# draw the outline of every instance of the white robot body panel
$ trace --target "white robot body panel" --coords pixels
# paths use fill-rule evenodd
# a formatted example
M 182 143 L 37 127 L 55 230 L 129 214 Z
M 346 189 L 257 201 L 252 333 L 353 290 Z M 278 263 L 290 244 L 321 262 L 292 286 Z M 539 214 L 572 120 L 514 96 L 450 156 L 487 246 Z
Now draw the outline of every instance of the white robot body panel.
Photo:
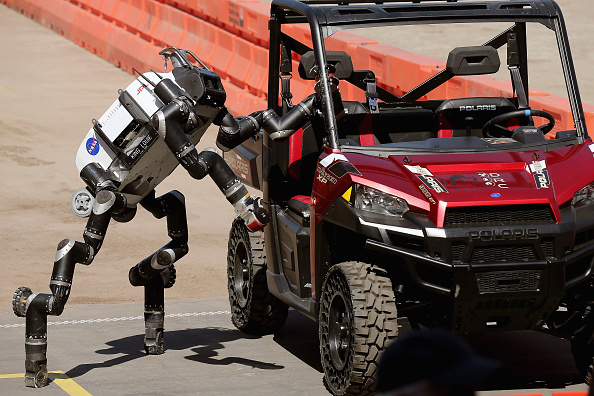
M 147 83 L 147 79 L 156 84 L 164 77 L 175 82 L 174 73 L 158 73 L 150 72 L 134 80 L 121 94 L 88 132 L 78 150 L 76 157 L 76 165 L 79 172 L 90 163 L 95 163 L 105 170 L 111 173 L 119 184 L 118 190 L 125 194 L 129 205 L 135 205 L 177 167 L 178 161 L 154 128 L 145 126 L 149 119 L 164 105 L 155 94 L 151 85 Z M 188 136 L 193 144 L 197 144 L 207 128 L 203 127 L 190 132 Z M 144 155 L 149 151 L 151 155 Z
M 94 162 L 99 164 L 106 170 L 114 159 L 116 155 L 96 132 L 92 127 L 88 132 L 79 148 L 76 157 L 76 165 L 79 172 L 88 164 Z M 116 99 L 108 109 L 98 120 L 105 136 L 109 139 L 111 143 L 114 143 L 120 134 L 128 127 L 134 119 L 122 104 L 120 100 Z M 132 82 L 125 90 L 135 99 L 145 113 L 150 117 L 163 105 L 153 92 L 150 86 L 143 82 L 140 77 Z M 156 84 L 160 79 L 152 72 L 143 74 Z M 172 73 L 160 74 L 163 78 L 168 78 L 175 81 Z

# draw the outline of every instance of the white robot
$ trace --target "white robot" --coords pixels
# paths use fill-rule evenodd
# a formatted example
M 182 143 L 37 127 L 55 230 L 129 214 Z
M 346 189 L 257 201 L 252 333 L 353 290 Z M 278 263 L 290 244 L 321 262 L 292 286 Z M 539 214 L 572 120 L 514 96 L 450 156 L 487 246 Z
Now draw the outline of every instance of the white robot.
M 26 318 L 25 351 L 25 384 L 29 387 L 41 387 L 47 384 L 47 315 L 61 315 L 68 299 L 76 263 L 89 265 L 100 250 L 111 217 L 118 222 L 131 221 L 139 204 L 158 218 L 167 217 L 167 227 L 171 242 L 130 269 L 129 278 L 132 285 L 145 287 L 145 351 L 150 354 L 164 353 L 163 329 L 164 315 L 164 288 L 171 287 L 175 281 L 174 263 L 188 252 L 188 234 L 184 196 L 177 190 L 156 198 L 154 188 L 181 164 L 195 180 L 210 175 L 251 231 L 259 231 L 269 220 L 269 213 L 258 205 L 258 198 L 251 197 L 243 185 L 215 149 L 207 149 L 198 153 L 195 146 L 212 122 L 219 126 L 229 114 L 224 105 L 226 95 L 219 76 L 210 70 L 191 52 L 170 47 L 158 53 L 165 57 L 165 73 L 152 72 L 142 74 L 124 90 L 119 91 L 119 97 L 99 120 L 93 120 L 93 126 L 80 146 L 76 158 L 76 165 L 87 187 L 76 192 L 72 200 L 73 211 L 82 217 L 89 216 L 83 236 L 84 243 L 66 238 L 58 244 L 50 285 L 51 294 L 33 293 L 29 287 L 18 287 L 13 297 L 13 307 L 15 314 Z M 188 54 L 202 66 L 197 68 L 189 61 Z M 173 65 L 171 72 L 166 72 L 168 60 Z

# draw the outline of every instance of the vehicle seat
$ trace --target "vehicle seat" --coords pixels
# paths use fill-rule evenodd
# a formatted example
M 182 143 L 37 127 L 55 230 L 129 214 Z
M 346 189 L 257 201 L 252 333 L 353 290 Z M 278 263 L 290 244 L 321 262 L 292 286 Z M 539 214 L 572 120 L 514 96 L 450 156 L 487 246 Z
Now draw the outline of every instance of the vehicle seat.
M 318 158 L 323 150 L 324 127 L 323 120 L 315 118 L 302 127 L 289 138 L 288 159 L 287 157 L 288 176 L 295 180 L 294 185 L 296 189 L 295 193 L 310 195 Z
M 368 146 L 375 145 L 380 143 L 378 139 L 374 134 L 371 116 L 366 107 L 359 102 L 355 101 L 344 101 L 343 103 L 345 111 L 345 114 L 338 120 L 337 125 L 339 133 L 339 138 L 349 139 L 357 145 L 364 146 Z
M 496 116 L 513 111 L 518 110 L 508 99 L 501 97 L 476 97 L 472 98 L 465 98 L 445 100 L 435 111 L 435 118 L 437 122 L 438 137 L 448 137 L 471 136 L 483 137 L 482 130 L 483 126 L 491 119 Z M 512 130 L 520 126 L 519 119 L 511 119 L 506 126 Z
M 345 113 L 343 117 L 338 120 L 337 125 L 339 138 L 343 144 L 352 145 L 369 146 L 381 144 L 414 141 L 422 141 L 434 136 L 434 128 L 433 113 L 430 109 L 414 108 L 405 108 L 383 109 L 378 113 L 370 113 L 361 103 L 344 101 Z

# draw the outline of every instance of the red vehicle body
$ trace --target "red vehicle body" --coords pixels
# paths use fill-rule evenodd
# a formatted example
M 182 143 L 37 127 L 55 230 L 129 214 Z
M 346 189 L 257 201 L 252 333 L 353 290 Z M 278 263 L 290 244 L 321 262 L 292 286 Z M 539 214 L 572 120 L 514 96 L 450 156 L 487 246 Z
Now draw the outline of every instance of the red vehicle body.
M 457 333 L 533 329 L 570 339 L 577 366 L 585 376 L 592 367 L 594 352 L 594 279 L 594 145 L 588 136 L 561 11 L 553 0 L 403 1 L 376 3 L 274 0 L 271 10 L 269 105 L 279 116 L 293 110 L 290 93 L 291 59 L 299 62 L 299 76 L 307 82 L 315 78 L 315 114 L 286 140 L 275 140 L 263 131 L 224 155 L 244 182 L 260 189 L 273 219 L 261 234 L 249 235 L 240 221 L 234 223 L 230 234 L 228 264 L 230 302 L 235 326 L 249 333 L 273 332 L 284 324 L 289 306 L 320 323 L 320 349 L 327 388 L 334 394 L 373 392 L 375 371 L 382 349 L 402 331 L 428 327 L 441 327 Z M 381 87 L 372 70 L 355 70 L 348 50 L 331 51 L 330 37 L 340 29 L 425 24 L 463 24 L 490 22 L 505 23 L 504 31 L 479 46 L 469 34 L 470 47 L 458 47 L 449 52 L 446 67 L 415 88 L 398 94 Z M 533 23 L 553 34 L 559 47 L 550 53 L 558 56 L 576 129 L 554 130 L 556 118 L 547 111 L 531 108 L 528 74 L 527 26 Z M 453 78 L 497 73 L 506 58 L 513 93 L 427 100 L 427 95 Z M 311 31 L 311 44 L 293 37 L 288 26 L 307 22 Z M 364 100 L 344 99 L 348 84 L 361 90 Z M 544 117 L 548 123 L 533 122 Z

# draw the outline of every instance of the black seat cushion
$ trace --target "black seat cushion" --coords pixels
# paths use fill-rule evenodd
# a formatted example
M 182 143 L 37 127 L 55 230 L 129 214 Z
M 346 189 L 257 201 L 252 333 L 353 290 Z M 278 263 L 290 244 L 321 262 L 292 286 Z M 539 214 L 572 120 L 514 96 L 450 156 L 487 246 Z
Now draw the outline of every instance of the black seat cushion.
M 517 110 L 517 108 L 507 99 L 503 97 L 474 97 L 470 98 L 451 99 L 445 101 L 435 110 L 435 117 L 438 124 L 439 137 L 462 136 L 466 136 L 469 131 L 471 136 L 475 136 L 482 137 L 482 129 L 485 124 L 494 117 L 506 113 Z M 519 121 L 511 121 L 510 126 L 519 126 Z

